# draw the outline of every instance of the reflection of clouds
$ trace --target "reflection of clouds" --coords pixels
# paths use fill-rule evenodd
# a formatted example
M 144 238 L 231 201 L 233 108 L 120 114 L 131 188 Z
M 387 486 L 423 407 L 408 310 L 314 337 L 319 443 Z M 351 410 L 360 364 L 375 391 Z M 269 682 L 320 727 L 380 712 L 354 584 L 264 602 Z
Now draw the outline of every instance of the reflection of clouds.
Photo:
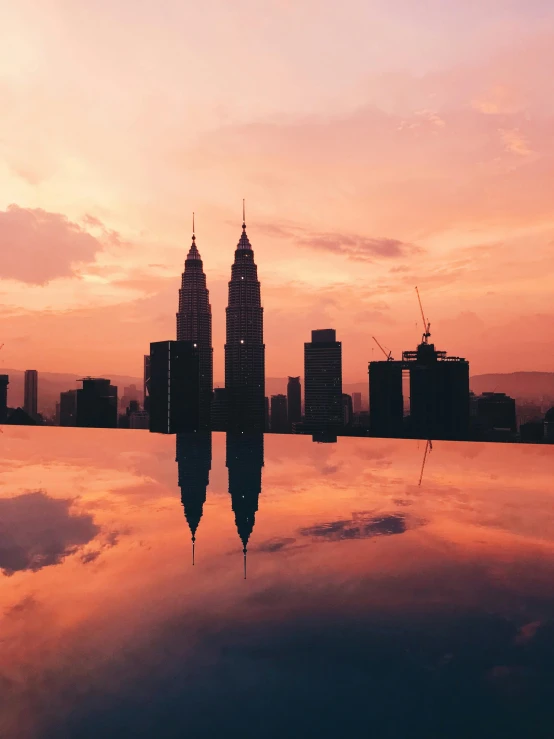
M 33 492 L 6 499 L 0 499 L 0 568 L 6 575 L 25 570 L 37 571 L 46 566 L 60 563 L 64 558 L 89 542 L 99 533 L 99 528 L 88 514 L 70 512 L 72 503 L 71 499 L 55 499 L 42 492 Z
M 284 538 L 274 537 L 276 538 L 269 539 L 257 545 L 253 548 L 251 548 L 251 551 L 266 552 L 276 552 L 281 550 L 289 545 L 296 543 L 296 539 L 291 537 L 282 537 Z
M 354 539 L 363 539 L 378 536 L 387 536 L 404 533 L 406 529 L 406 516 L 402 514 L 375 515 L 371 512 L 359 512 L 351 514 L 353 518 L 322 523 L 309 527 L 300 529 L 299 533 L 304 536 L 319 537 L 329 540 Z

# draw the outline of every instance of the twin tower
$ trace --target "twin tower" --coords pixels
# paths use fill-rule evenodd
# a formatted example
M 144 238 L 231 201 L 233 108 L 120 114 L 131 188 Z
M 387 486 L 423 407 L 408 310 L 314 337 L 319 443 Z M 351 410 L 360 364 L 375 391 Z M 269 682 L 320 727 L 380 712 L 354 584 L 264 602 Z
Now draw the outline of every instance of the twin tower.
M 236 248 L 228 291 L 228 305 L 226 309 L 225 384 L 227 428 L 230 432 L 263 432 L 265 424 L 265 346 L 263 340 L 263 309 L 261 305 L 260 285 L 252 248 L 246 232 L 243 202 L 242 233 Z M 193 221 L 192 243 L 186 259 L 179 296 L 179 309 L 177 315 L 177 340 L 191 341 L 197 346 L 200 377 L 199 388 L 200 428 L 208 430 L 211 426 L 211 406 L 213 391 L 213 360 L 211 307 L 202 260 L 196 244 Z

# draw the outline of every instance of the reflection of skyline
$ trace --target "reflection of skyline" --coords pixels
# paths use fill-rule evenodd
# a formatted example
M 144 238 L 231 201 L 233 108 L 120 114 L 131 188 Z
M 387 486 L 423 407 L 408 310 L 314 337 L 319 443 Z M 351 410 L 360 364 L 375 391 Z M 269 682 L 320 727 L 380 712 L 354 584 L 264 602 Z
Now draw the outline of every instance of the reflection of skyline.
M 176 445 L 176 460 L 178 464 L 178 483 L 181 490 L 181 498 L 185 516 L 191 533 L 192 549 L 192 564 L 195 564 L 195 551 L 196 533 L 203 514 L 203 506 L 206 500 L 206 493 L 209 482 L 209 473 L 211 469 L 212 453 L 212 433 L 201 433 L 199 434 L 177 434 Z
M 244 576 L 246 579 L 246 563 L 247 547 L 255 522 L 255 514 L 258 509 L 258 501 L 262 483 L 262 468 L 264 464 L 264 440 L 263 433 L 246 435 L 226 434 L 226 464 L 229 476 L 229 491 L 232 501 L 232 509 L 235 515 L 236 528 L 243 545 L 244 565 Z

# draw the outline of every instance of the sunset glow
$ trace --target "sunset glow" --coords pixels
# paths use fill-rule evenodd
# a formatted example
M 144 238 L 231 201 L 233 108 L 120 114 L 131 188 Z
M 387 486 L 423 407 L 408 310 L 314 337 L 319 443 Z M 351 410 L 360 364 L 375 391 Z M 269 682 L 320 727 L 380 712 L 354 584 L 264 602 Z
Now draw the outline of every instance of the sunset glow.
M 344 382 L 363 381 L 372 355 L 372 333 L 395 352 L 415 347 L 422 330 L 413 286 L 419 285 L 438 347 L 470 360 L 471 373 L 552 369 L 554 363 L 552 289 L 554 282 L 554 81 L 554 6 L 546 0 L 481 0 L 477 2 L 389 0 L 298 0 L 178 2 L 24 0 L 6 5 L 1 14 L 3 42 L 0 46 L 0 293 L 1 366 L 59 372 L 139 374 L 150 342 L 174 336 L 180 274 L 190 244 L 192 211 L 196 211 L 196 235 L 207 276 L 213 315 L 214 381 L 222 380 L 226 290 L 246 197 L 248 234 L 256 253 L 265 315 L 266 376 L 301 374 L 303 344 L 312 329 L 333 326 L 343 344 Z

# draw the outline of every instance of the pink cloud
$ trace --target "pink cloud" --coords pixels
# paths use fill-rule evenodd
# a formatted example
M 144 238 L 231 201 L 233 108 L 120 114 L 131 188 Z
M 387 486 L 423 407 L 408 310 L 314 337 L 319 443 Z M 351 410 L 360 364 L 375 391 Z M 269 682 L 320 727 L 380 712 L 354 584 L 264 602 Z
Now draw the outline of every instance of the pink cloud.
M 0 242 L 3 246 L 0 264 L 0 277 L 16 280 L 36 285 L 43 285 L 55 278 L 73 276 L 76 265 L 94 261 L 96 255 L 102 248 L 100 241 L 63 215 L 58 213 L 51 213 L 41 209 L 23 208 L 13 204 L 4 211 L 0 211 Z

